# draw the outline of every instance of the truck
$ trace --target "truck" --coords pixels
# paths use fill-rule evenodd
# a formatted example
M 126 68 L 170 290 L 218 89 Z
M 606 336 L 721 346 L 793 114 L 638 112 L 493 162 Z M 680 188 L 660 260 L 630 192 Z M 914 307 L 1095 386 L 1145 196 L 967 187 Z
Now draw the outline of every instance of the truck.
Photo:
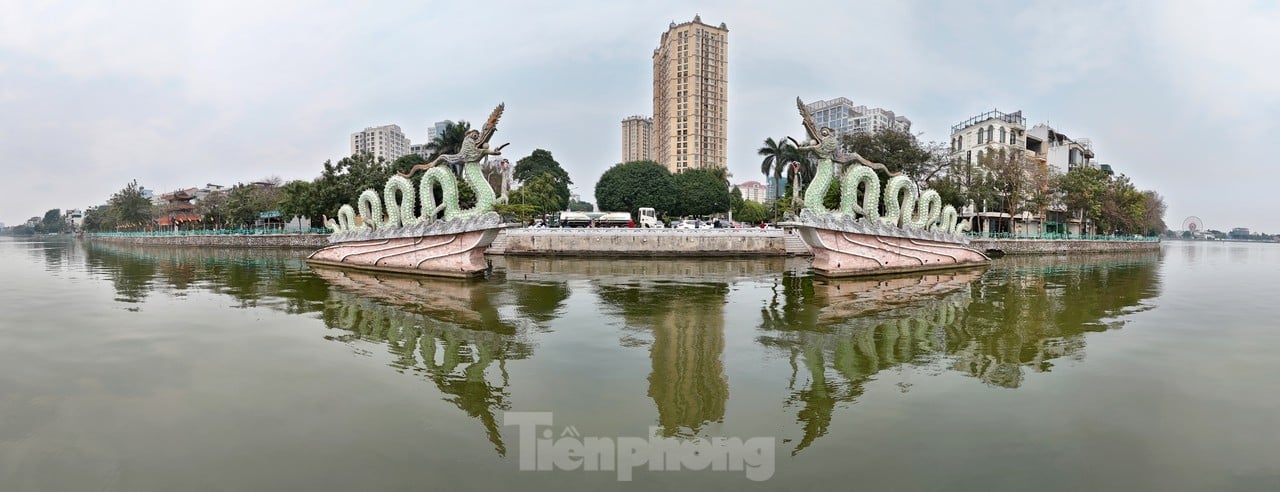
M 580 227 L 617 228 L 635 227 L 648 228 L 664 228 L 663 224 L 658 220 L 655 209 L 648 207 L 641 207 L 639 211 L 639 222 L 633 222 L 632 215 L 627 212 L 581 212 L 567 211 L 559 212 L 553 217 L 549 217 L 546 223 L 552 227 L 556 226 L 570 228 Z
M 567 228 L 594 227 L 629 227 L 632 222 L 631 214 L 624 212 L 581 212 L 565 211 L 559 213 L 559 226 Z
M 650 207 L 641 207 L 639 210 L 639 222 L 636 226 L 643 228 L 665 228 L 664 224 L 658 219 L 655 209 Z

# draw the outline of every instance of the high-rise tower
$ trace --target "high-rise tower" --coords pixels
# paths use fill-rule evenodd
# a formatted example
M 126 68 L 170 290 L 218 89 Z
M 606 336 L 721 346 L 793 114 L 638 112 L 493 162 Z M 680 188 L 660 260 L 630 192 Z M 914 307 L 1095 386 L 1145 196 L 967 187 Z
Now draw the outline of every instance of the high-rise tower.
M 727 26 L 722 22 L 718 27 L 704 24 L 698 15 L 692 21 L 679 24 L 672 22 L 653 53 L 653 131 L 652 136 L 653 158 L 674 173 L 690 169 L 727 167 Z

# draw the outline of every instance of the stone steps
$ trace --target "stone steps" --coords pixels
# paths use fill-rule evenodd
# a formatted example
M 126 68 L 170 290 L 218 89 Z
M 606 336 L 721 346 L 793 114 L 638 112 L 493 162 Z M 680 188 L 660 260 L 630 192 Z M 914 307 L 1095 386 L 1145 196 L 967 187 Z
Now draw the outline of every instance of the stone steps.
M 485 254 L 491 254 L 500 255 L 504 254 L 508 238 L 506 230 L 501 230 L 498 234 L 491 245 L 485 252 Z
M 788 255 L 811 255 L 812 253 L 810 249 L 796 231 L 792 230 L 788 230 L 785 236 L 785 250 Z

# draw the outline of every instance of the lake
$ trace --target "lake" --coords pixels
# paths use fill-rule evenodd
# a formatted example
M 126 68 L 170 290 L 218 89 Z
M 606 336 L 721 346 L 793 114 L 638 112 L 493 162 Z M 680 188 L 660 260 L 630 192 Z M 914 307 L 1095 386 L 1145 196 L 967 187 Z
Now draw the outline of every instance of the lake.
M 144 248 L 63 238 L 5 238 L 0 238 L 0 479 L 2 490 L 642 490 L 1031 490 L 1278 490 L 1280 474 L 1280 244 L 1172 241 L 1147 254 L 1003 258 L 986 268 L 870 279 L 827 280 L 809 275 L 804 258 L 639 260 L 495 257 L 489 278 L 472 282 L 308 268 L 301 251 Z M 575 443 L 647 459 L 636 467 L 607 463 L 586 471 Z M 726 440 L 744 447 L 715 464 Z

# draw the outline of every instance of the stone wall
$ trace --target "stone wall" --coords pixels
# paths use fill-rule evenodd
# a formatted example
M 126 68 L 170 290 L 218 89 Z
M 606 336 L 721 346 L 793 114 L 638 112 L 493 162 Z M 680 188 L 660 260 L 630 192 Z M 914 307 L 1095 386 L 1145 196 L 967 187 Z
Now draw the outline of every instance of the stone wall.
M 1038 240 L 1016 239 L 973 239 L 969 246 L 982 252 L 997 251 L 1007 255 L 1041 255 L 1072 254 L 1141 251 L 1151 251 L 1160 249 L 1162 243 L 1155 241 L 1118 241 L 1096 240 Z
M 645 256 L 781 256 L 804 253 L 788 250 L 787 235 L 793 233 L 779 229 L 723 229 L 701 230 L 671 229 L 509 229 L 504 232 L 501 254 L 513 255 Z
M 87 235 L 87 240 L 119 244 L 204 247 L 233 248 L 304 248 L 317 249 L 328 245 L 328 235 L 320 234 L 269 234 L 267 235 L 200 235 L 178 236 L 148 236 L 120 237 Z

